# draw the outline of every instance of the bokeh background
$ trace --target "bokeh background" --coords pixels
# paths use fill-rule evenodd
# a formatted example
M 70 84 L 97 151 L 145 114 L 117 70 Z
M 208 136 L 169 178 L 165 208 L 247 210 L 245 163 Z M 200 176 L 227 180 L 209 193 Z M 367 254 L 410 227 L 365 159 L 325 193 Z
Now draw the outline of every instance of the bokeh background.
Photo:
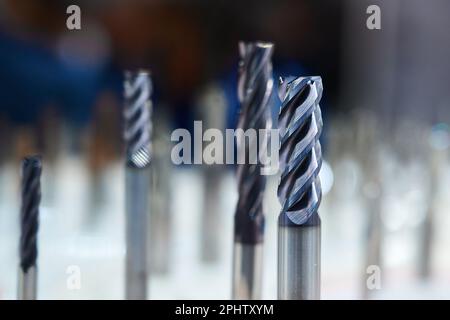
M 237 189 L 233 166 L 172 166 L 170 133 L 177 128 L 192 129 L 194 120 L 203 120 L 204 128 L 234 128 L 239 110 L 237 91 L 238 41 L 266 40 L 275 43 L 274 75 L 321 75 L 326 89 L 321 103 L 325 126 L 322 140 L 325 162 L 321 174 L 325 194 L 321 208 L 322 224 L 322 298 L 332 299 L 450 298 L 449 209 L 450 177 L 448 154 L 450 142 L 450 37 L 450 3 L 446 0 L 379 0 L 313 1 L 301 0 L 261 1 L 168 1 L 158 0 L 126 1 L 0 0 L 0 299 L 16 299 L 18 257 L 20 158 L 31 153 L 41 153 L 44 160 L 43 189 L 39 237 L 39 299 L 120 299 L 124 297 L 124 170 L 122 132 L 122 85 L 124 69 L 150 68 L 154 84 L 154 151 L 150 231 L 150 299 L 229 299 L 231 291 L 231 261 L 233 220 Z M 265 242 L 264 298 L 276 299 L 276 217 L 280 208 L 276 196 L 277 176 L 270 177 L 266 194 L 267 224 Z M 80 5 L 82 29 L 70 31 L 66 28 L 66 7 L 71 4 Z M 368 30 L 366 8 L 373 3 L 381 7 L 381 30 Z M 381 290 L 367 290 L 368 265 L 381 267 Z M 66 285 L 74 269 L 81 272 L 81 288 L 74 290 Z M 273 111 L 275 125 L 279 102 L 274 94 Z

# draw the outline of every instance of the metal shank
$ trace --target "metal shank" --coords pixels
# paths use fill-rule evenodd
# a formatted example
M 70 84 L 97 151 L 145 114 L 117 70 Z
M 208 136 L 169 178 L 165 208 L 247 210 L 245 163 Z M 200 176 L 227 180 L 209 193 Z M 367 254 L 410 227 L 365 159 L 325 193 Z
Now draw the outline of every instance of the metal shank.
M 233 299 L 244 300 L 257 300 L 261 299 L 262 268 L 263 246 L 262 244 L 251 245 L 238 243 L 235 243 L 234 247 L 233 286 Z
M 18 300 L 36 300 L 37 296 L 37 270 L 36 265 L 28 269 L 25 273 L 22 268 L 19 268 L 18 275 L 19 275 L 18 286 Z
M 299 227 L 287 226 L 279 226 L 278 235 L 279 248 L 278 253 L 278 300 L 316 300 L 320 299 L 320 285 L 321 269 L 320 271 L 321 252 L 320 248 L 321 238 L 320 222 L 314 225 L 304 225 Z
M 126 171 L 126 262 L 126 298 L 131 300 L 146 299 L 147 293 L 147 231 L 149 208 L 148 196 L 149 192 L 150 177 L 148 169 L 144 169 L 127 168 Z

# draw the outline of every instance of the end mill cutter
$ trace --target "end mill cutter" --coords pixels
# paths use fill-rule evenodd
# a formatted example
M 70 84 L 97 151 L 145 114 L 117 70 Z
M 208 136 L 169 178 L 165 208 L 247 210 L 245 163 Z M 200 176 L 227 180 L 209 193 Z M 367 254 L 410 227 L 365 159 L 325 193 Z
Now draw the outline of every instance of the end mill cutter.
M 263 197 L 267 179 L 261 173 L 262 167 L 259 156 L 255 164 L 244 163 L 238 165 L 237 173 L 239 197 L 235 215 L 233 266 L 233 276 L 232 299 L 261 299 L 263 237 L 264 230 Z M 241 59 L 238 92 L 241 108 L 238 128 L 243 130 L 252 129 L 267 129 L 271 128 L 270 107 L 270 99 L 273 87 L 272 68 L 271 58 L 273 50 L 273 45 L 269 43 L 241 43 L 239 45 Z M 250 139 L 249 143 L 245 144 L 245 137 L 241 136 L 237 142 L 239 154 L 243 152 L 247 155 L 253 150 L 259 149 L 259 153 L 263 152 L 262 148 L 267 148 L 267 138 L 259 139 Z
M 297 300 L 320 299 L 320 242 L 321 238 L 320 221 L 318 210 L 321 199 L 321 188 L 318 175 L 321 167 L 321 150 L 319 139 L 322 129 L 322 122 L 319 104 L 323 90 L 321 77 L 302 77 L 298 78 L 280 79 L 279 95 L 282 102 L 279 115 L 280 142 L 280 160 L 281 176 L 278 189 L 278 197 L 282 207 L 278 222 L 278 300 Z
M 145 71 L 125 72 L 125 82 L 124 86 L 125 102 L 124 112 L 125 126 L 124 136 L 126 147 L 126 183 L 125 187 L 126 215 L 126 299 L 136 300 L 147 298 L 147 233 L 149 209 L 150 172 L 151 138 L 151 114 L 152 106 L 150 98 L 152 88 L 149 73 Z
M 25 158 L 22 163 L 22 180 L 21 195 L 22 199 L 20 220 L 21 224 L 20 249 L 20 264 L 18 288 L 18 299 L 23 300 L 35 300 L 37 296 L 37 268 L 36 264 L 37 256 L 37 237 L 39 220 L 39 207 L 41 199 L 41 193 L 40 180 L 42 169 L 42 164 L 40 156 L 31 156 Z

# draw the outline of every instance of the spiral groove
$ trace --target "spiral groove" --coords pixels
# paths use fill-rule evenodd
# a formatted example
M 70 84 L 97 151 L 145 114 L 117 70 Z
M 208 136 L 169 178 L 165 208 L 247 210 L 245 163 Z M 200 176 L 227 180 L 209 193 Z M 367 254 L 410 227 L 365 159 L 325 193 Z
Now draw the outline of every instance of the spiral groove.
M 244 133 L 249 129 L 256 129 L 256 136 L 248 135 L 247 144 L 245 135 L 237 138 L 238 154 L 245 154 L 246 158 L 244 164 L 238 164 L 237 174 L 239 197 L 236 212 L 235 234 L 238 240 L 245 243 L 253 243 L 262 241 L 262 237 L 264 225 L 263 206 L 263 195 L 267 179 L 261 173 L 262 166 L 260 155 L 267 150 L 267 136 L 258 134 L 260 129 L 267 129 L 271 128 L 270 109 L 270 101 L 273 85 L 271 56 L 273 52 L 273 45 L 264 43 L 244 43 L 240 42 L 240 70 L 238 86 L 238 95 L 241 106 L 241 111 L 238 125 L 238 129 L 242 129 Z M 257 159 L 250 159 L 250 154 L 257 154 Z
M 20 265 L 23 271 L 27 272 L 29 268 L 36 265 L 37 253 L 37 236 L 39 221 L 38 222 L 39 212 L 39 208 L 41 197 L 41 191 L 40 180 L 42 169 L 41 157 L 37 156 L 32 156 L 24 159 L 22 163 L 22 181 L 21 194 L 22 198 L 21 211 L 21 225 L 20 248 Z
M 150 164 L 151 156 L 151 132 L 152 130 L 151 123 L 152 103 L 150 97 L 152 90 L 152 85 L 149 74 L 143 71 L 135 73 L 127 72 L 125 75 L 125 82 L 124 86 L 125 96 L 125 105 L 124 112 L 125 126 L 124 137 L 126 145 L 126 154 L 127 166 L 137 168 L 145 168 Z
M 322 81 L 320 77 L 299 77 L 301 78 L 280 79 L 279 95 L 282 102 L 279 115 L 279 125 L 281 142 L 280 147 L 280 158 L 281 176 L 278 191 L 278 197 L 282 207 L 282 212 L 280 216 L 281 222 L 290 225 L 303 225 L 308 223 L 317 211 L 322 197 L 319 175 L 322 162 L 321 148 L 319 140 L 323 125 L 319 103 L 323 92 Z

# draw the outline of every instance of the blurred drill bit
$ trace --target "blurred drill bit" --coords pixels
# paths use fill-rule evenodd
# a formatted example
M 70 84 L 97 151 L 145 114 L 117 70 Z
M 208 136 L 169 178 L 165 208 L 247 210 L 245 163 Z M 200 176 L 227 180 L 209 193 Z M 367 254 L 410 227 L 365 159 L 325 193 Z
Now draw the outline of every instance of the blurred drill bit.
M 125 125 L 125 130 L 124 135 L 126 146 L 126 160 L 127 167 L 140 169 L 148 167 L 150 163 L 151 145 L 151 119 L 152 105 L 150 100 L 150 96 L 152 91 L 152 86 L 149 73 L 146 71 L 139 71 L 136 73 L 126 72 L 125 77 L 125 107 L 124 111 Z
M 172 210 L 171 206 L 172 200 L 172 189 L 171 185 L 172 163 L 167 159 L 170 159 L 171 145 L 169 132 L 170 128 L 167 112 L 163 111 L 169 109 L 165 106 L 159 109 L 159 112 L 154 114 L 154 128 L 152 138 L 153 151 L 152 158 L 152 179 L 150 201 L 150 209 L 151 213 L 149 221 L 149 229 L 150 235 L 148 239 L 149 252 L 148 263 L 151 273 L 156 274 L 165 274 L 169 271 L 172 248 L 171 242 L 172 236 L 172 230 L 171 226 L 172 220 Z
M 383 264 L 382 255 L 383 224 L 381 219 L 383 195 L 382 175 L 383 171 L 381 165 L 380 156 L 381 154 L 379 141 L 383 141 L 379 134 L 380 128 L 383 124 L 379 122 L 378 117 L 369 110 L 363 109 L 354 113 L 353 118 L 354 141 L 348 144 L 354 148 L 353 152 L 356 156 L 361 168 L 362 177 L 361 178 L 362 184 L 360 188 L 362 197 L 367 215 L 367 222 L 365 228 L 365 236 L 364 250 L 365 260 L 363 266 L 361 282 L 362 288 L 362 299 L 369 299 L 373 292 L 367 285 L 368 270 L 369 266 L 375 265 L 381 268 Z
M 220 257 L 222 245 L 222 240 L 220 229 L 223 224 L 223 217 L 224 215 L 222 203 L 223 194 L 222 185 L 226 171 L 224 165 L 212 164 L 205 164 L 200 168 L 202 169 L 203 189 L 203 199 L 202 214 L 200 219 L 201 225 L 201 239 L 200 243 L 201 257 L 201 261 L 209 263 L 216 262 Z M 218 83 L 210 83 L 202 92 L 198 100 L 198 114 L 203 121 L 204 127 L 217 129 L 225 133 L 226 127 L 226 107 L 227 103 L 225 93 Z M 217 153 L 217 157 L 223 158 L 223 154 Z
M 119 129 L 121 125 L 122 117 L 122 106 L 119 105 L 119 100 L 110 90 L 106 90 L 100 93 L 93 110 L 93 117 L 87 132 L 86 154 L 85 159 L 88 171 L 88 192 L 89 198 L 86 212 L 85 223 L 88 228 L 96 227 L 102 217 L 101 213 L 105 212 L 100 208 L 107 202 L 108 190 L 108 184 L 110 180 L 109 168 L 122 153 L 120 141 L 122 134 Z
M 18 294 L 18 298 L 22 300 L 36 300 L 37 269 L 36 265 L 37 255 L 37 235 L 38 229 L 39 207 L 41 199 L 41 193 L 40 180 L 42 169 L 41 157 L 37 156 L 31 156 L 25 158 L 22 163 L 22 187 L 21 194 L 22 198 L 21 211 L 20 262 L 19 279 Z
M 239 154 L 249 155 L 244 164 L 238 164 L 237 175 L 239 196 L 235 216 L 233 278 L 233 286 L 232 295 L 234 299 L 261 299 L 262 265 L 262 248 L 264 229 L 264 223 L 263 200 L 266 183 L 266 177 L 260 173 L 263 167 L 258 156 L 255 164 L 250 164 L 250 153 L 258 150 L 258 155 L 267 150 L 267 137 L 258 139 L 251 139 L 247 144 L 243 135 L 237 141 Z M 241 43 L 239 45 L 241 60 L 238 93 L 241 106 L 241 111 L 238 128 L 243 130 L 252 129 L 269 129 L 271 125 L 270 99 L 273 87 L 272 68 L 271 58 L 273 51 L 273 45 L 269 43 Z M 256 135 L 259 137 L 259 130 Z
M 441 178 L 445 173 L 446 168 L 448 161 L 448 151 L 450 144 L 450 131 L 448 125 L 444 123 L 440 123 L 433 126 L 429 134 L 426 147 L 424 148 L 428 157 L 429 184 L 426 202 L 427 208 L 425 217 L 421 227 L 421 233 L 419 245 L 418 266 L 419 276 L 423 279 L 428 280 L 432 274 L 432 261 L 435 245 L 435 240 L 434 236 L 437 225 L 438 214 L 440 209 L 441 187 Z
M 282 207 L 278 222 L 278 299 L 291 299 L 295 300 L 320 299 L 320 219 L 318 213 L 321 197 L 321 188 L 318 174 L 322 164 L 321 149 L 319 139 L 322 129 L 321 113 L 319 103 L 323 90 L 321 77 L 301 77 L 299 78 L 280 79 L 280 86 L 279 95 L 282 102 L 279 117 L 279 125 L 281 142 L 280 149 L 280 160 L 281 176 L 278 191 L 278 197 Z
M 147 234 L 149 207 L 150 173 L 149 169 L 151 150 L 151 111 L 152 105 L 150 99 L 152 88 L 149 73 L 144 71 L 125 73 L 125 107 L 124 111 L 125 125 L 124 135 L 126 146 L 126 299 L 146 299 L 147 293 Z
M 0 115 L 0 144 L 3 148 L 0 148 L 0 167 L 1 167 L 9 161 L 11 156 L 12 142 L 11 132 L 12 132 L 11 126 L 5 117 L 1 114 Z
M 7 186 L 5 174 L 5 168 L 11 160 L 12 151 L 12 144 L 11 131 L 10 125 L 6 119 L 3 114 L 0 113 L 0 145 L 2 146 L 0 149 L 0 201 L 2 201 L 5 194 L 5 190 Z
M 45 155 L 46 163 L 46 172 L 42 182 L 45 187 L 46 192 L 43 196 L 42 202 L 45 206 L 46 203 L 52 203 L 55 199 L 55 195 L 57 188 L 55 184 L 57 180 L 55 177 L 55 170 L 56 164 L 60 155 L 61 139 L 62 128 L 61 123 L 61 117 L 58 111 L 58 107 L 54 105 L 48 105 L 43 110 L 37 124 L 37 148 Z

